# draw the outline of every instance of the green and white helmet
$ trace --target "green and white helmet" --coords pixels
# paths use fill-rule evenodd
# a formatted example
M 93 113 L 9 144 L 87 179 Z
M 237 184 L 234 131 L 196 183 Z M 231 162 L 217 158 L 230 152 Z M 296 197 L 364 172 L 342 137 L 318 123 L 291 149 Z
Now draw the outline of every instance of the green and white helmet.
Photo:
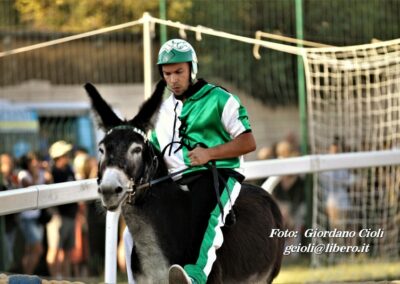
M 198 72 L 197 57 L 195 51 L 191 45 L 187 41 L 180 39 L 171 39 L 162 45 L 159 52 L 158 57 L 157 65 L 159 65 L 161 70 L 161 65 L 167 64 L 187 62 L 191 63 L 191 79 L 195 81 Z

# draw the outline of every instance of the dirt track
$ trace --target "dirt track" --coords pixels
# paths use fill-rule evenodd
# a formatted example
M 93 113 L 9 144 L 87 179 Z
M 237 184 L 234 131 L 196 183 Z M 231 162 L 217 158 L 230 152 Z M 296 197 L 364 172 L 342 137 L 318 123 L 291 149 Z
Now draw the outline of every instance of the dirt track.
M 0 274 L 0 284 L 7 284 L 9 283 L 9 279 L 14 278 L 14 280 L 25 281 L 23 282 L 19 282 L 17 283 L 22 283 L 31 284 L 29 283 L 35 284 L 39 283 L 46 284 L 84 284 L 84 282 L 73 282 L 62 280 L 50 280 L 40 279 L 40 278 L 36 276 L 20 275 L 11 275 L 9 276 L 5 274 Z

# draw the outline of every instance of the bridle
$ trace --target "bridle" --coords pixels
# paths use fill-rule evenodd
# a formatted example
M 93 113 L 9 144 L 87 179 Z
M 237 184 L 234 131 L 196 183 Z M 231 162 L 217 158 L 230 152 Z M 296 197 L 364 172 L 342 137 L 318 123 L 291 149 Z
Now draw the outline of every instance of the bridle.
M 191 167 L 191 165 L 183 169 L 169 174 L 164 176 L 157 179 L 152 179 L 158 169 L 159 161 L 157 156 L 154 151 L 153 147 L 149 141 L 144 131 L 138 128 L 131 125 L 119 125 L 114 127 L 107 131 L 106 135 L 110 134 L 115 130 L 130 130 L 139 135 L 143 138 L 145 144 L 150 151 L 150 155 L 152 159 L 152 161 L 148 171 L 148 181 L 144 181 L 144 171 L 140 176 L 142 177 L 138 180 L 133 179 L 135 178 L 130 178 L 126 185 L 122 187 L 125 191 L 125 196 L 123 197 L 124 201 L 127 197 L 127 202 L 131 203 L 133 198 L 138 190 L 147 190 L 152 186 L 160 183 L 172 178 L 177 175 L 181 174 Z M 98 179 L 98 184 L 101 184 L 101 179 Z
M 194 166 L 189 166 L 185 168 L 175 172 L 166 175 L 157 179 L 151 180 L 152 176 L 157 172 L 159 163 L 157 155 L 154 153 L 154 149 L 147 137 L 144 131 L 131 125 L 120 125 L 112 128 L 108 131 L 106 135 L 111 134 L 114 129 L 128 129 L 139 135 L 143 138 L 145 144 L 151 152 L 152 162 L 151 166 L 149 168 L 149 180 L 144 182 L 144 172 L 142 172 L 141 177 L 138 183 L 132 177 L 123 188 L 125 191 L 125 193 L 121 203 L 123 203 L 127 198 L 127 201 L 130 205 L 132 203 L 132 199 L 136 194 L 137 190 L 147 190 L 154 185 L 155 185 L 181 174 Z M 222 213 L 223 218 L 223 210 L 222 205 L 220 200 L 219 187 L 219 174 L 215 164 L 215 160 L 209 165 L 203 165 L 207 168 L 212 171 L 214 188 L 216 193 L 217 203 Z M 162 150 L 162 157 L 164 156 L 165 152 L 168 147 L 168 145 Z M 233 220 L 237 220 L 236 219 L 233 209 L 232 211 L 232 216 Z M 223 181 L 225 189 L 227 187 L 226 182 L 227 181 Z M 170 146 L 174 143 L 183 143 L 181 142 L 171 142 Z M 230 195 L 228 191 L 228 197 L 231 204 Z M 99 184 L 102 180 L 98 180 Z
M 177 175 L 181 174 L 191 167 L 192 166 L 189 166 L 183 169 L 169 174 L 159 178 L 158 179 L 150 180 L 147 182 L 142 182 L 142 178 L 139 183 L 140 184 L 136 184 L 133 179 L 132 177 L 124 188 L 126 190 L 128 200 L 128 203 L 131 203 L 132 199 L 135 195 L 137 190 L 148 189 L 154 185 L 155 185 L 170 179 Z M 157 159 L 158 159 L 157 156 L 153 156 Z

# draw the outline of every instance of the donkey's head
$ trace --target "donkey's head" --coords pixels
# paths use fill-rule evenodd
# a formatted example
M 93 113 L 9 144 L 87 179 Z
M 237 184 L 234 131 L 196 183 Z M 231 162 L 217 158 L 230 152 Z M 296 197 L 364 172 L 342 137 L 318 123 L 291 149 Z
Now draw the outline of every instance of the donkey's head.
M 162 96 L 165 85 L 164 81 L 160 81 L 157 85 L 156 89 L 152 96 L 141 107 L 137 115 L 130 120 L 121 120 L 104 100 L 93 85 L 88 83 L 84 86 L 92 102 L 92 107 L 97 115 L 100 127 L 104 130 L 106 134 L 103 140 L 99 144 L 99 167 L 98 176 L 99 192 L 101 197 L 102 205 L 108 210 L 112 211 L 118 209 L 128 196 L 135 195 L 137 199 L 141 192 L 135 192 L 136 185 L 143 182 L 147 182 L 154 169 L 156 162 L 153 158 L 152 148 L 147 140 L 146 133 L 152 126 L 152 118 L 159 108 L 162 101 Z

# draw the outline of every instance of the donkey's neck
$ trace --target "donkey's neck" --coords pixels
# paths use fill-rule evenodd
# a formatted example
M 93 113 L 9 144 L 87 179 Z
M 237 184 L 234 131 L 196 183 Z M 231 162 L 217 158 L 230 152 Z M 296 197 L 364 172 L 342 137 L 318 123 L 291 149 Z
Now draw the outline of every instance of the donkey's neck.
M 122 212 L 128 228 L 133 238 L 135 250 L 139 260 L 139 266 L 142 272 L 141 277 L 136 281 L 143 283 L 158 283 L 167 277 L 168 268 L 171 264 L 167 258 L 162 247 L 159 236 L 157 235 L 155 225 L 148 213 L 144 211 L 139 207 L 128 205 L 122 206 Z
M 143 266 L 143 262 L 150 265 L 142 268 L 151 274 L 151 265 L 162 265 L 165 274 L 167 267 L 177 259 L 181 259 L 185 253 L 185 249 L 179 250 L 175 249 L 185 244 L 190 240 L 189 229 L 190 203 L 188 197 L 188 193 L 181 190 L 177 184 L 170 179 L 168 179 L 152 186 L 142 203 L 138 204 L 125 204 L 122 208 L 122 213 L 135 242 L 137 252 Z M 155 152 L 159 161 L 156 173 L 152 178 L 154 180 L 168 175 L 168 170 L 159 152 Z M 153 275 L 156 280 L 159 275 Z
M 171 264 L 165 252 L 163 244 L 161 243 L 159 234 L 157 233 L 159 225 L 155 220 L 154 212 L 158 211 L 160 206 L 156 191 L 161 186 L 158 184 L 153 187 L 148 188 L 149 192 L 141 204 L 133 204 L 125 203 L 122 207 L 122 214 L 125 220 L 127 226 L 133 238 L 135 250 L 138 257 L 139 265 L 141 271 L 140 275 L 136 275 L 138 283 L 160 283 L 167 278 L 168 273 L 168 269 Z M 153 148 L 152 151 L 157 157 L 158 162 L 156 170 L 150 178 L 150 180 L 154 180 L 164 176 L 168 175 L 168 170 L 160 153 Z M 154 157 L 150 157 L 152 161 Z

